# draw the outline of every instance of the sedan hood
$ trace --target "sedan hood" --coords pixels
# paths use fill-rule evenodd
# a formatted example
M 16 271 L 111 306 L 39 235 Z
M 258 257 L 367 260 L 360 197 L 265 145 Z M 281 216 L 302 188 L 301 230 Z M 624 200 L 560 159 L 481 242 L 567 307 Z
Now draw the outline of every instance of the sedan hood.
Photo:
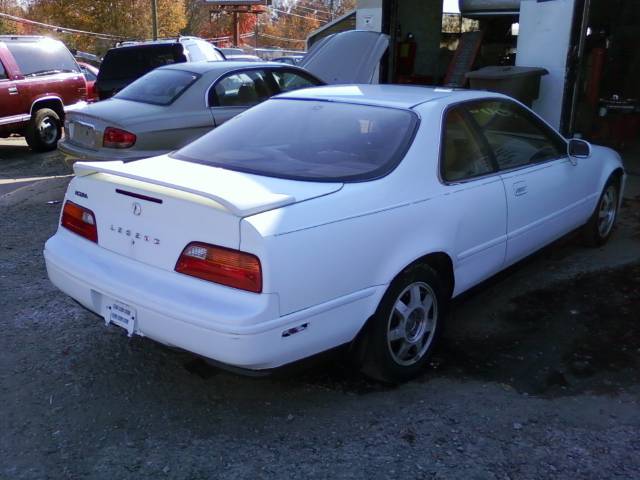
M 170 188 L 208 198 L 218 203 L 231 214 L 237 217 L 244 217 L 333 193 L 342 188 L 343 183 L 323 183 L 298 181 L 248 174 L 174 159 L 165 155 L 134 162 L 124 163 L 120 161 L 106 162 L 78 162 L 74 164 L 74 173 L 80 177 L 98 173 L 105 173 Z
M 389 36 L 378 32 L 355 30 L 334 34 L 326 37 L 315 43 L 299 65 L 322 80 L 329 84 L 360 84 L 373 83 L 374 75 L 382 57 L 389 45 Z
M 80 118 L 85 117 L 95 118 L 110 123 L 123 126 L 127 125 L 130 126 L 153 118 L 166 111 L 166 107 L 164 106 L 150 104 L 115 98 L 114 98 L 91 104 L 72 113 L 72 117 Z

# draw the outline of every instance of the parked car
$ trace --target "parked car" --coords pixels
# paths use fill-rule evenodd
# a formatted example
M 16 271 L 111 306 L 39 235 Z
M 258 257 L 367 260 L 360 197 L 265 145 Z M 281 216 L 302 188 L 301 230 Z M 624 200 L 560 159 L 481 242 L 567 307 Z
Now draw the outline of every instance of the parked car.
M 178 63 L 206 61 L 221 61 L 225 59 L 224 55 L 215 47 L 205 40 L 195 37 L 181 37 L 175 40 L 163 40 L 144 42 L 123 42 L 118 46 L 109 50 L 102 61 L 96 84 L 98 95 L 101 100 L 107 99 L 140 77 L 160 66 Z
M 271 59 L 275 62 L 285 63 L 291 65 L 297 65 L 301 63 L 304 57 L 304 55 L 292 55 L 288 56 L 283 56 Z
M 94 102 L 98 100 L 97 91 L 96 93 L 95 84 L 99 71 L 99 69 L 92 65 L 84 62 L 78 62 L 81 71 L 84 76 L 86 81 L 87 91 L 87 102 Z
M 614 151 L 575 139 L 567 141 L 527 107 L 509 98 L 494 93 L 393 85 L 373 86 L 318 87 L 286 93 L 262 103 L 171 155 L 131 162 L 76 162 L 75 177 L 68 188 L 57 233 L 47 241 L 44 252 L 49 278 L 57 287 L 110 324 L 169 345 L 180 347 L 221 363 L 252 370 L 271 369 L 347 344 L 367 375 L 387 381 L 402 381 L 417 375 L 427 363 L 450 300 L 577 227 L 591 245 L 602 245 L 612 233 L 625 182 L 621 159 Z
M 374 46 L 381 44 L 386 45 L 387 37 L 382 34 L 369 32 L 347 32 L 350 34 L 335 37 L 335 41 L 325 44 L 321 51 L 309 56 L 315 62 L 295 67 L 277 63 L 217 62 L 204 62 L 166 66 L 153 71 L 133 83 L 107 102 L 93 104 L 69 116 L 66 123 L 66 135 L 59 147 L 69 160 L 85 159 L 102 160 L 126 159 L 131 160 L 160 155 L 178 149 L 238 114 L 276 94 L 296 89 L 325 84 L 323 77 L 332 83 L 366 82 L 371 80 L 383 50 Z M 336 63 L 340 70 L 336 76 Z
M 85 81 L 75 60 L 63 43 L 46 37 L 34 36 L 0 36 L 0 137 L 6 137 L 12 134 L 24 135 L 30 147 L 36 151 L 49 151 L 55 149 L 62 132 L 62 125 L 66 112 L 84 105 L 87 93 Z
M 220 48 L 220 50 L 228 61 L 246 61 L 259 62 L 263 60 L 256 55 L 246 54 L 243 49 L 239 48 L 228 48 Z

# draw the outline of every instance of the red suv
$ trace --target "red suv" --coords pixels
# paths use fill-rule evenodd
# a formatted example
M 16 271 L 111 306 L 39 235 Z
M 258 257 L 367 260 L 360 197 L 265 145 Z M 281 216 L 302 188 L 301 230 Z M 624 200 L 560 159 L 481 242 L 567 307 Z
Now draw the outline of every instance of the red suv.
M 45 37 L 27 36 L 0 36 L 0 137 L 6 137 L 14 133 L 24 135 L 30 147 L 36 151 L 47 151 L 54 150 L 61 135 L 65 112 L 84 105 L 87 93 L 86 82 L 75 59 L 62 42 Z

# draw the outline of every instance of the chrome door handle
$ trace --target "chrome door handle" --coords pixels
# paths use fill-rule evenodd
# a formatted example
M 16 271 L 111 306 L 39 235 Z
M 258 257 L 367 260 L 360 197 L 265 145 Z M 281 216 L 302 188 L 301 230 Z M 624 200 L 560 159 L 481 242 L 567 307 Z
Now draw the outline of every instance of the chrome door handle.
M 17 87 L 13 86 L 8 88 L 8 93 L 11 95 L 17 95 L 19 93 Z

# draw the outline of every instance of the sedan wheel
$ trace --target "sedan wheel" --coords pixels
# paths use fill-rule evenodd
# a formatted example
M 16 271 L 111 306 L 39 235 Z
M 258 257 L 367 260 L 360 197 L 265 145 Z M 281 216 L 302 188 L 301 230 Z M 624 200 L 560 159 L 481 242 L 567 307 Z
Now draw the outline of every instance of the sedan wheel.
M 617 211 L 618 199 L 618 192 L 616 186 L 612 184 L 607 187 L 601 198 L 598 211 L 598 232 L 601 237 L 605 237 L 608 236 L 612 229 L 615 221 Z
M 427 362 L 441 327 L 443 313 L 446 308 L 447 298 L 440 275 L 429 265 L 422 264 L 409 267 L 392 282 L 382 299 L 375 314 L 368 323 L 358 341 L 356 350 L 362 371 L 367 377 L 386 382 L 395 383 L 408 380 L 421 373 Z
M 583 235 L 587 245 L 596 247 L 604 245 L 610 237 L 617 218 L 619 203 L 619 181 L 616 177 L 612 177 L 607 182 L 600 197 L 598 204 L 588 223 L 583 226 Z
M 432 288 L 424 282 L 415 282 L 406 287 L 397 298 L 393 309 L 389 317 L 387 332 L 387 343 L 391 356 L 396 363 L 403 366 L 412 365 L 420 361 L 429 348 L 433 339 L 438 315 L 437 301 Z

